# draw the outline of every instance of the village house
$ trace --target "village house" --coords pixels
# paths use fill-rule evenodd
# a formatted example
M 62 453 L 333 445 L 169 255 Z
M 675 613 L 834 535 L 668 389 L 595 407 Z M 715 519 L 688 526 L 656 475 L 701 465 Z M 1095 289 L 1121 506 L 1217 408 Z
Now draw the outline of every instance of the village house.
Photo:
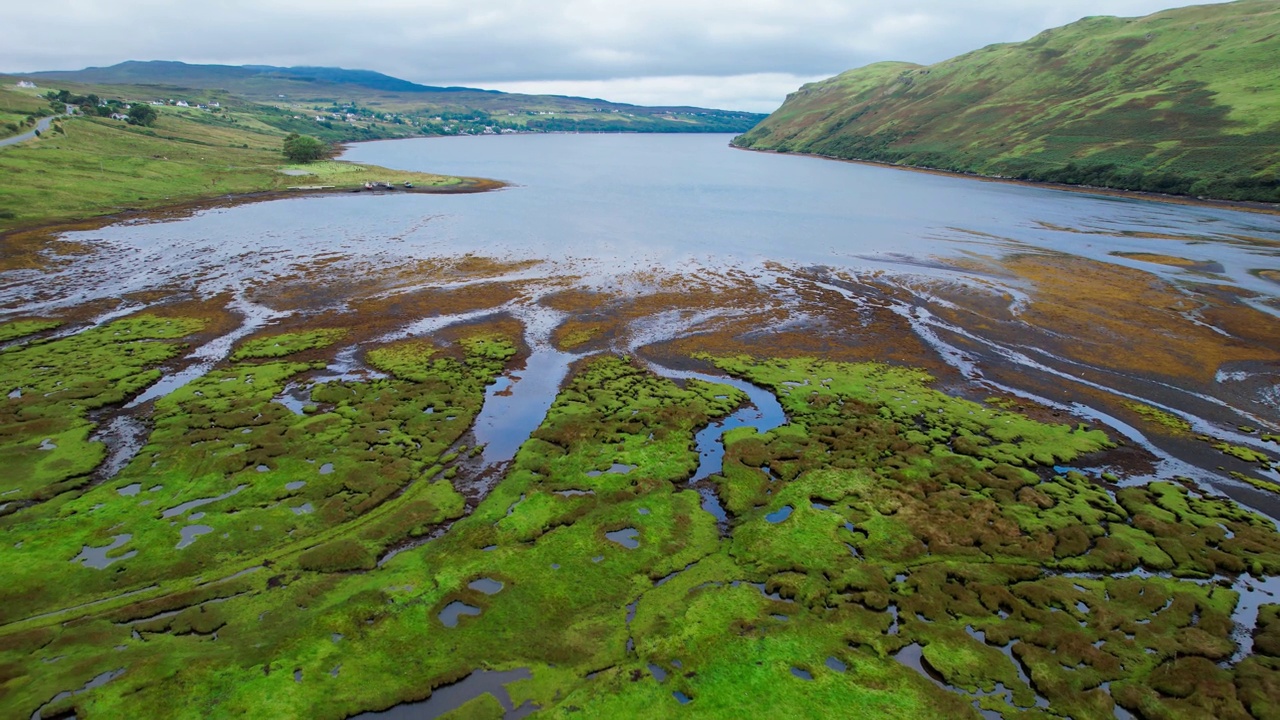
M 26 80 L 17 82 L 16 86 L 20 88 L 33 89 L 39 87 L 34 83 Z

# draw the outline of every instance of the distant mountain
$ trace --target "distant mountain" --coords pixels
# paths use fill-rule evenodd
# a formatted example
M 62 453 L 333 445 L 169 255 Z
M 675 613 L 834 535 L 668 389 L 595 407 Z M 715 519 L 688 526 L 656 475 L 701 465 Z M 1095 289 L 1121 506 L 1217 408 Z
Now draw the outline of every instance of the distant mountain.
M 73 71 L 46 71 L 15 75 L 38 80 L 117 85 L 160 85 L 201 89 L 221 89 L 233 92 L 249 89 L 261 89 L 275 81 L 284 89 L 295 90 L 297 82 L 315 85 L 350 85 L 369 90 L 402 93 L 467 91 L 485 92 L 474 88 L 426 86 L 372 71 L 322 67 L 280 67 L 261 65 L 238 66 L 189 64 L 175 61 L 128 61 L 107 67 L 94 67 Z
M 708 132 L 744 132 L 766 116 L 762 114 L 688 107 L 646 107 L 586 98 L 543 95 L 524 95 L 472 88 L 426 86 L 372 71 L 322 67 L 300 67 L 197 65 L 171 61 L 130 61 L 107 67 L 93 67 L 75 71 L 50 71 L 12 75 L 44 84 L 55 83 L 74 84 L 82 88 L 108 86 L 131 89 L 134 96 L 174 97 L 184 91 L 223 92 L 251 101 L 298 110 L 337 105 L 361 105 L 403 114 L 464 119 L 473 117 L 478 124 L 500 124 L 510 117 L 537 116 L 515 124 L 521 128 L 561 131 Z
M 1231 3 L 1175 9 L 1140 18 L 1091 17 L 1020 43 L 994 45 L 928 67 L 905 63 L 878 63 L 803 87 L 761 124 L 734 142 L 742 147 L 868 160 L 1016 178 L 1244 200 L 1280 202 L 1280 4 L 1272 0 L 1242 0 Z

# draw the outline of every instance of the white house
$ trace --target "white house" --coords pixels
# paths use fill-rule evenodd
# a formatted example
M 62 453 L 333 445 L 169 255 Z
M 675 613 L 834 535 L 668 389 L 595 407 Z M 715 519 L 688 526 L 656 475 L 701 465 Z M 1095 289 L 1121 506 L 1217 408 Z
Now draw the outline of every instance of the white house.
M 26 80 L 17 82 L 16 86 L 20 88 L 24 88 L 33 89 L 39 87 L 34 83 Z

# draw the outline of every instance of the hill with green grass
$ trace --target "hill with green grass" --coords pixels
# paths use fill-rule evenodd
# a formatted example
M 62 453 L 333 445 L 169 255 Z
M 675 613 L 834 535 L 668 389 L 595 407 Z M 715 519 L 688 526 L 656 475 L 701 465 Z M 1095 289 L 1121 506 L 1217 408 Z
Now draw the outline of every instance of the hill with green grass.
M 169 105 L 153 106 L 157 116 L 152 126 L 134 125 L 124 121 L 85 113 L 58 117 L 40 137 L 0 149 L 0 231 L 52 222 L 83 219 L 122 211 L 159 208 L 213 198 L 321 186 L 335 190 L 362 188 L 365 182 L 413 184 L 416 190 L 452 190 L 487 186 L 491 183 L 342 162 L 313 163 L 302 166 L 290 165 L 281 152 L 288 132 L 271 123 L 282 116 L 263 112 L 262 106 L 231 102 L 212 109 Z M 18 88 L 0 78 L 0 137 L 32 128 L 36 118 L 55 112 L 42 94 L 51 91 L 45 88 Z
M 370 139 L 366 135 L 340 137 L 353 116 L 357 124 L 370 119 L 386 126 L 377 137 L 518 131 L 619 132 L 744 132 L 764 118 L 762 114 L 691 107 L 648 107 L 588 98 L 517 94 L 471 88 L 425 86 L 372 71 L 321 67 L 297 67 L 198 65 L 169 61 L 130 61 L 107 67 L 22 74 L 13 77 L 61 87 L 110 87 L 142 99 L 238 99 L 259 104 L 263 112 L 280 116 L 271 123 L 286 130 L 322 134 L 338 128 L 340 140 Z
M 1139 18 L 1092 17 L 1040 34 L 1026 42 L 994 45 L 930 66 L 893 62 L 873 64 L 800 89 L 760 125 L 734 141 L 739 147 L 873 161 L 1003 177 L 1237 200 L 1280 202 L 1280 3 L 1272 0 L 1241 0 L 1231 3 L 1174 9 Z

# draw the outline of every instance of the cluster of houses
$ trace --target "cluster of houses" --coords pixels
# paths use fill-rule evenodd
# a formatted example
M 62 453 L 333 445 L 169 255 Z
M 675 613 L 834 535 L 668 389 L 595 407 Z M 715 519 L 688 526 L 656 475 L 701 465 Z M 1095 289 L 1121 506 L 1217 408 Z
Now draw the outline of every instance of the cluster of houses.
M 33 82 L 23 80 L 16 83 L 17 88 L 32 89 L 36 89 L 38 86 Z
M 200 104 L 192 105 L 184 100 L 178 100 L 170 99 L 166 101 L 153 100 L 149 103 L 154 106 L 164 106 L 168 105 L 177 107 L 190 108 L 194 108 L 202 110 L 210 110 L 220 108 L 220 103 L 216 101 L 212 101 L 207 104 Z
M 193 108 L 201 110 L 209 110 L 220 108 L 220 103 L 213 101 L 207 104 L 200 104 L 192 105 L 184 100 L 178 100 L 170 99 L 165 101 L 159 100 L 151 100 L 148 104 L 159 107 L 170 106 L 188 108 Z M 130 117 L 126 114 L 121 112 L 114 112 L 109 115 L 110 119 L 121 121 L 128 121 Z M 130 104 L 123 104 L 122 109 L 126 112 L 132 107 Z M 100 101 L 100 106 L 107 106 L 107 101 Z

